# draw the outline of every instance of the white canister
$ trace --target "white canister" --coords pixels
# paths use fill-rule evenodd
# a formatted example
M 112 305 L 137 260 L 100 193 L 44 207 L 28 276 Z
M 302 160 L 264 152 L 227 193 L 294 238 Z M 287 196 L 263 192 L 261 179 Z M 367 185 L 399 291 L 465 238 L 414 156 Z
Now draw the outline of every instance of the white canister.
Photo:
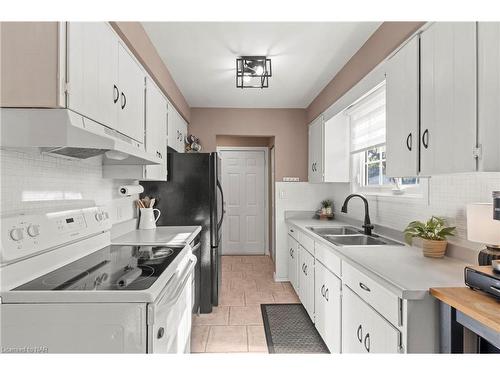
M 140 229 L 152 229 L 156 228 L 156 223 L 159 218 L 161 214 L 160 210 L 151 208 L 140 208 L 139 230 Z M 156 210 L 158 214 L 156 218 L 155 217 L 154 213 Z

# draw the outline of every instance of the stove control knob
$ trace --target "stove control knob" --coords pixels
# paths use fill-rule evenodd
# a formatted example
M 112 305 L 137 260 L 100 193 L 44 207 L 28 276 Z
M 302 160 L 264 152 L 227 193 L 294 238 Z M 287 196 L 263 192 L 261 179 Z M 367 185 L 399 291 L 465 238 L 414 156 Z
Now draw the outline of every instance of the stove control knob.
M 10 231 L 10 235 L 11 239 L 15 241 L 19 241 L 23 239 L 24 237 L 23 228 L 15 228 Z
M 30 237 L 36 237 L 40 234 L 39 225 L 31 225 L 27 227 L 27 232 Z

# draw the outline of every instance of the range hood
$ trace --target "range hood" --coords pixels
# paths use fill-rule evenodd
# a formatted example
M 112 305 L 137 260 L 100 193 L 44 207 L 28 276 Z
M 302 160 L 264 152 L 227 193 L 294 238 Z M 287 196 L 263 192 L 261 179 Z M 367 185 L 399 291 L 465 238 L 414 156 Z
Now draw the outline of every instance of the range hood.
M 103 164 L 142 165 L 160 164 L 162 161 L 157 156 L 146 153 L 142 144 L 68 109 L 38 109 L 0 108 L 0 127 L 1 135 L 0 146 L 6 148 L 39 148 L 42 152 L 57 156 L 76 159 L 84 159 L 104 154 Z

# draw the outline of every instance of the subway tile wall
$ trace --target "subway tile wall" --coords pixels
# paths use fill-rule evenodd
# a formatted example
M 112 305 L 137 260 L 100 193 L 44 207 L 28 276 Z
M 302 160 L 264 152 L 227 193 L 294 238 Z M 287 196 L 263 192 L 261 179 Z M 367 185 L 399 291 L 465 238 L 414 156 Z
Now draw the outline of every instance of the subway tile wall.
M 2 149 L 0 153 L 0 196 L 0 214 L 10 214 L 40 209 L 54 208 L 59 209 L 83 207 L 94 205 L 106 205 L 110 207 L 122 204 L 129 206 L 133 205 L 129 198 L 121 198 L 118 193 L 119 185 L 136 183 L 132 180 L 114 180 L 102 178 L 102 156 L 83 160 L 73 160 L 42 154 L 36 149 L 14 150 L 8 150 Z M 122 221 L 133 217 L 134 209 L 126 209 L 122 217 L 118 218 L 111 212 L 114 221 Z
M 423 199 L 410 199 L 402 197 L 369 197 L 371 217 L 373 222 L 399 230 L 403 230 L 410 221 L 417 220 L 424 220 L 433 215 L 445 217 L 450 225 L 457 226 L 457 239 L 466 239 L 466 204 L 476 202 L 492 202 L 491 191 L 500 190 L 500 173 L 496 172 L 490 173 L 468 173 L 434 176 L 429 179 L 429 194 L 428 201 Z M 350 192 L 350 184 L 332 184 L 332 194 L 334 198 L 335 211 L 338 215 L 344 199 Z M 347 215 L 354 218 L 362 219 L 364 214 L 364 208 L 361 200 L 352 199 L 349 203 L 349 211 Z

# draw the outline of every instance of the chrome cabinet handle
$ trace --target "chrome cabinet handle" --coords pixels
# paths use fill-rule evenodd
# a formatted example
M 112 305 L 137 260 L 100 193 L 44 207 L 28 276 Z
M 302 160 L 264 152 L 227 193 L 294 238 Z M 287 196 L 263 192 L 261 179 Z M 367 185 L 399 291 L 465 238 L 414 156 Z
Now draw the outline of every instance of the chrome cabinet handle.
M 361 323 L 358 327 L 356 335 L 358 339 L 359 342 L 362 343 L 362 326 Z
M 324 297 L 327 302 L 329 301 L 329 290 L 330 289 L 326 288 Z
M 307 277 L 308 274 L 307 273 L 307 265 L 305 265 L 304 269 L 304 273 Z
M 364 339 L 364 346 L 368 353 L 369 351 L 370 353 L 370 335 L 371 334 L 367 333 Z
M 291 230 L 289 231 L 293 233 L 295 231 L 293 229 L 289 229 Z
M 325 296 L 324 291 L 325 285 L 323 284 L 321 288 L 321 294 L 324 298 Z
M 372 291 L 370 289 L 370 288 L 361 282 L 359 284 L 360 288 L 368 292 Z
M 157 335 L 157 339 L 161 339 L 164 335 L 164 328 L 162 327 L 161 326 L 158 330 Z

